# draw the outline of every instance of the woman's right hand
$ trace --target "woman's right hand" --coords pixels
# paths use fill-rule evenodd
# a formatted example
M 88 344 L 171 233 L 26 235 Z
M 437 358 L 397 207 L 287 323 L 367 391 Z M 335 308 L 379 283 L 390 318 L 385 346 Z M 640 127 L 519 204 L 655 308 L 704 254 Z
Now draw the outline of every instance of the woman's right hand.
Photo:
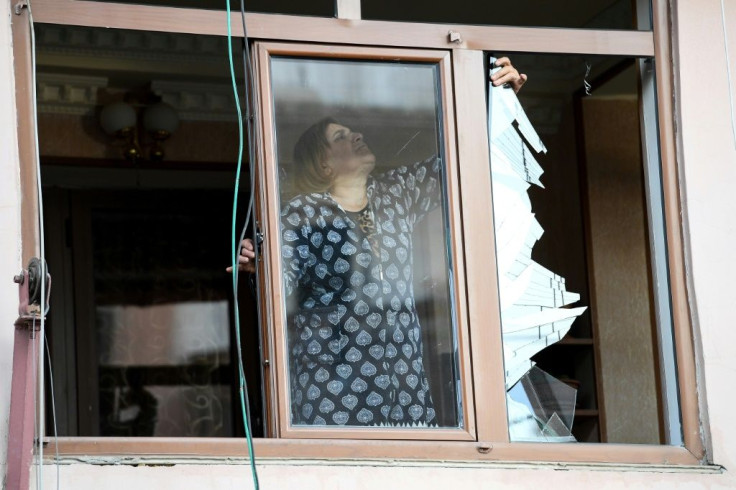
M 250 238 L 246 238 L 241 242 L 240 253 L 238 259 L 238 270 L 251 273 L 255 273 L 256 266 L 255 265 L 255 251 L 253 242 Z M 229 273 L 233 271 L 233 267 L 231 266 L 226 269 Z
M 521 88 L 526 82 L 528 78 L 526 74 L 521 74 L 512 64 L 508 57 L 502 57 L 495 61 L 494 66 L 502 68 L 490 76 L 494 86 L 507 85 L 514 90 L 515 94 L 519 92 Z

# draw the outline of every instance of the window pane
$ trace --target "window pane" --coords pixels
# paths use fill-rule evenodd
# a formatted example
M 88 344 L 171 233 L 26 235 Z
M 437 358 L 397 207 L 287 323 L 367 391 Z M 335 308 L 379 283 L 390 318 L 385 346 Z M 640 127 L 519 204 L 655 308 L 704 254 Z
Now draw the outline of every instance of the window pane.
M 238 126 L 227 59 L 227 46 L 223 37 L 45 24 L 36 24 L 39 147 L 41 156 L 48 260 L 54 273 L 54 303 L 49 314 L 49 336 L 58 427 L 61 436 L 180 436 L 229 437 L 244 435 L 237 385 L 238 374 L 232 313 L 232 277 L 224 270 L 231 261 L 230 233 L 235 162 L 238 150 Z M 263 435 L 263 411 L 257 318 L 250 288 L 243 281 L 240 296 L 240 318 L 253 433 Z M 109 134 L 102 128 L 102 110 L 128 107 L 114 117 L 120 125 Z M 236 75 L 242 76 L 242 56 L 235 56 Z M 171 107 L 162 115 L 160 101 Z M 167 135 L 152 130 L 169 128 Z
M 494 1 L 481 3 L 470 0 L 463 0 L 452 2 L 423 2 L 419 0 L 411 0 L 400 2 L 393 2 L 385 0 L 365 0 L 361 3 L 363 18 L 368 19 L 418 22 L 476 24 L 543 27 L 587 28 L 600 29 L 649 29 L 650 7 L 650 0 L 590 0 L 578 0 L 562 2 L 552 2 L 541 0 L 522 0 L 514 2 L 504 2 Z M 635 9 L 634 3 L 639 4 Z
M 457 359 L 457 339 L 453 314 L 450 253 L 444 175 L 439 70 L 437 64 L 323 60 L 276 57 L 271 61 L 280 178 L 283 275 L 285 284 L 291 415 L 293 425 L 403 426 L 462 427 Z
M 246 5 L 247 12 L 254 12 L 299 15 L 333 17 L 335 9 L 333 0 L 312 0 L 308 1 L 284 0 L 247 0 Z M 172 7 L 205 9 L 214 10 L 226 10 L 226 0 L 96 0 L 101 2 L 105 2 Z M 240 11 L 240 3 L 236 1 L 230 1 L 230 7 L 232 11 Z
M 659 164 L 655 125 L 640 123 L 640 107 L 654 111 L 650 61 L 628 59 L 514 54 L 514 64 L 529 75 L 530 81 L 519 95 L 520 106 L 511 91 L 501 88 L 490 89 L 491 163 L 510 432 L 511 441 L 562 441 L 640 443 L 677 443 L 679 430 L 676 389 L 672 397 L 674 368 L 667 278 L 658 272 L 658 262 L 666 261 L 661 214 Z M 591 83 L 590 95 L 586 95 L 583 80 Z M 651 129 L 655 136 L 641 140 Z

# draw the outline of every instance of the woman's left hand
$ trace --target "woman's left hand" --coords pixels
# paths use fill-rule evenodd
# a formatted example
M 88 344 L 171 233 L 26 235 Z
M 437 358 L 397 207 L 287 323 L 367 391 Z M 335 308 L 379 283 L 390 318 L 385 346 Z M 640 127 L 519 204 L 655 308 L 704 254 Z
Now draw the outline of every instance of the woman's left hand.
M 507 57 L 503 57 L 496 60 L 494 65 L 502 68 L 491 76 L 491 80 L 494 86 L 500 86 L 506 84 L 508 84 L 517 94 L 527 80 L 527 74 L 520 74 L 518 70 L 512 65 L 510 59 Z

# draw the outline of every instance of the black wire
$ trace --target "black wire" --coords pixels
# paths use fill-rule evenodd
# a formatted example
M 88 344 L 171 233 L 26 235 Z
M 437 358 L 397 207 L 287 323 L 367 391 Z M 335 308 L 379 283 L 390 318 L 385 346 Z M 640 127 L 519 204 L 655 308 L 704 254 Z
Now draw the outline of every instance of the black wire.
M 260 142 L 255 111 L 257 107 L 255 80 L 253 76 L 245 15 L 244 0 L 241 0 L 241 17 L 244 35 L 243 40 L 244 48 L 243 53 L 246 76 L 245 84 L 247 92 L 247 105 L 249 136 L 249 174 L 251 182 L 250 197 L 251 214 L 254 210 L 256 165 L 258 154 L 257 149 Z M 255 299 L 258 330 L 259 354 L 261 362 L 259 371 L 260 375 L 261 387 L 265 387 L 265 377 L 263 360 L 265 360 L 263 332 L 260 327 L 262 318 L 261 304 L 257 286 L 260 282 L 260 271 L 258 267 L 260 259 L 260 249 L 258 224 L 256 220 L 252 228 L 252 239 L 254 243 L 254 252 L 255 274 L 251 275 L 251 290 Z M 265 392 L 262 391 L 261 406 L 261 420 L 265 425 L 266 415 L 266 405 Z
M 45 331 L 43 332 L 47 363 L 49 371 L 49 382 L 51 398 L 52 412 L 52 419 L 54 431 L 55 452 L 56 474 L 56 486 L 57 490 L 60 488 L 60 466 L 59 455 L 57 415 L 56 410 L 53 370 L 48 340 Z
M 252 67 L 250 60 L 250 52 L 247 31 L 245 6 L 244 0 L 240 0 L 240 7 L 243 32 L 243 47 L 242 51 L 244 75 L 245 120 L 247 131 L 248 157 L 250 185 L 249 203 L 245 221 L 238 244 L 242 243 L 253 217 L 255 193 L 255 163 L 257 156 L 256 147 L 258 143 L 257 132 L 254 110 L 257 104 L 255 97 L 255 86 Z M 261 315 L 261 307 L 257 287 L 253 287 L 253 280 L 255 275 L 255 285 L 259 284 L 259 273 L 258 269 L 259 253 L 258 226 L 256 221 L 251 228 L 251 236 L 254 246 L 254 256 L 255 274 L 250 276 L 251 291 L 254 297 L 256 305 L 256 317 L 258 328 L 258 339 L 260 359 L 264 359 L 262 331 L 260 327 Z M 250 430 L 251 415 L 248 389 L 245 390 L 247 421 Z M 261 420 L 265 422 L 265 399 L 262 398 L 261 403 L 262 409 Z M 263 367 L 261 362 L 260 375 L 261 387 L 265 386 Z

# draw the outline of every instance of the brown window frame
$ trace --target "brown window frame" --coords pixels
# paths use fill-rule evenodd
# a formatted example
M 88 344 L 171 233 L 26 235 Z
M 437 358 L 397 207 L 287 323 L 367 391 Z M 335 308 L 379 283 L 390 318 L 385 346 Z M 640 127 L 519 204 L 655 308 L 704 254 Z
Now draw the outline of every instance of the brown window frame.
M 278 169 L 274 131 L 267 130 L 275 127 L 271 87 L 270 56 L 352 60 L 385 60 L 435 63 L 439 67 L 445 170 L 446 174 L 450 240 L 454 251 L 464 250 L 461 235 L 460 196 L 455 141 L 455 124 L 450 51 L 385 48 L 369 48 L 334 45 L 258 42 L 253 45 L 256 53 L 261 100 L 260 107 L 263 139 L 262 174 L 260 181 L 262 214 L 265 215 L 264 230 L 269 237 L 280 237 Z M 270 299 L 266 316 L 270 321 L 263 339 L 272 339 L 272 345 L 264 347 L 274 361 L 267 364 L 277 371 L 270 379 L 276 379 L 276 390 L 272 395 L 266 394 L 267 398 L 276 401 L 270 405 L 277 411 L 278 423 L 271 432 L 285 438 L 308 438 L 467 440 L 476 440 L 472 380 L 468 356 L 469 341 L 465 294 L 463 253 L 453 253 L 452 262 L 455 296 L 452 301 L 457 322 L 460 373 L 463 401 L 462 408 L 465 427 L 454 429 L 449 428 L 437 429 L 325 428 L 299 427 L 290 424 L 287 341 L 285 324 L 282 311 L 283 299 L 283 283 L 280 271 L 282 266 L 278 240 L 271 239 L 266 242 L 266 258 L 270 273 L 264 274 L 266 294 Z
M 456 113 L 464 115 L 456 120 L 458 161 L 464 162 L 458 180 L 465 196 L 473 195 L 473 208 L 491 210 L 489 157 L 482 143 L 487 141 L 485 111 L 476 102 L 484 93 L 483 51 L 508 51 L 613 55 L 654 58 L 656 62 L 660 153 L 678 380 L 684 446 L 585 444 L 559 446 L 541 443 L 509 443 L 505 415 L 505 394 L 497 388 L 503 375 L 499 329 L 480 328 L 481 320 L 498 317 L 498 306 L 493 302 L 479 300 L 498 291 L 492 275 L 495 263 L 479 272 L 473 259 L 493 248 L 492 221 L 481 213 L 470 210 L 469 198 L 459 204 L 463 218 L 468 318 L 474 371 L 488 374 L 474 378 L 474 396 L 499 409 L 492 417 L 487 410 L 476 414 L 476 437 L 474 441 L 404 441 L 341 439 L 261 439 L 254 441 L 258 458 L 389 458 L 434 460 L 521 461 L 653 465 L 702 465 L 707 457 L 702 439 L 696 377 L 696 359 L 686 283 L 675 133 L 674 91 L 671 44 L 676 38 L 669 31 L 670 0 L 652 0 L 653 31 L 629 31 L 529 28 L 402 23 L 258 14 L 249 14 L 247 22 L 249 37 L 254 40 L 273 40 L 361 46 L 451 50 Z M 222 12 L 106 3 L 83 0 L 33 0 L 35 22 L 225 36 L 226 30 Z M 23 194 L 21 241 L 24 261 L 38 253 L 39 232 L 36 223 L 35 117 L 31 96 L 30 36 L 26 11 L 12 18 L 14 48 L 20 175 Z M 105 438 L 59 438 L 59 450 L 62 455 L 213 456 L 242 456 L 248 454 L 241 440 L 226 439 Z M 340 2 L 348 6 L 346 17 L 355 16 L 355 0 Z M 237 14 L 233 14 L 234 36 L 243 34 Z M 451 42 L 447 37 L 450 30 L 460 33 L 461 42 Z M 489 351 L 499 355 L 482 356 Z

